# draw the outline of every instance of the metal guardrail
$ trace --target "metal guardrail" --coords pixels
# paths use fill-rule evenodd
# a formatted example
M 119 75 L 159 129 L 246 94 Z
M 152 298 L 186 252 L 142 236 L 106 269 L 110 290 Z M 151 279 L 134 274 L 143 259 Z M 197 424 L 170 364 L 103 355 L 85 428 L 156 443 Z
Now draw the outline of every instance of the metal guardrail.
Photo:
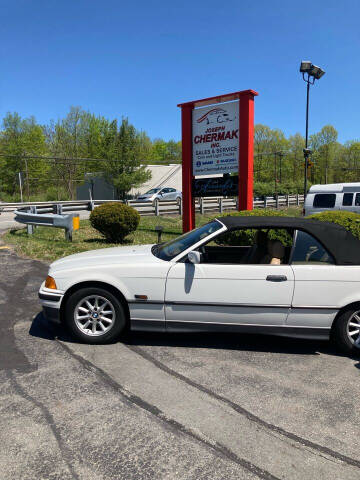
M 237 210 L 237 199 L 231 198 L 200 198 L 195 204 L 195 211 L 203 214 L 209 211 L 222 213 L 225 211 Z M 294 206 L 298 206 L 302 204 L 304 199 L 303 195 L 283 195 L 285 196 L 266 197 L 262 200 L 253 200 L 253 208 L 277 208 Z
M 17 210 L 20 206 L 20 208 L 26 207 L 35 206 L 39 209 L 44 208 L 53 208 L 57 205 L 61 205 L 67 207 L 72 207 L 83 206 L 89 204 L 89 200 L 83 201 L 85 200 L 79 200 L 77 201 L 59 201 L 37 202 L 0 202 L 0 212 L 9 212 Z M 106 201 L 101 201 L 101 203 L 106 202 Z
M 5 208 L 22 207 L 15 210 L 15 221 L 27 225 L 27 230 L 28 234 L 32 234 L 35 226 L 47 226 L 57 228 L 63 228 L 65 231 L 65 238 L 71 242 L 73 231 L 79 228 L 79 215 L 72 212 L 85 211 L 92 211 L 96 206 L 104 203 L 113 202 L 113 200 L 98 200 L 96 201 L 79 201 L 51 202 L 38 202 L 35 204 L 1 204 L 0 208 Z M 148 202 L 128 201 L 127 204 L 133 207 L 143 216 L 178 215 L 182 215 L 182 201 L 162 201 L 156 200 L 152 203 Z M 201 214 L 229 211 L 237 209 L 237 199 L 231 198 L 215 197 L 211 198 L 198 198 L 195 202 L 195 211 Z M 255 200 L 253 203 L 254 208 L 273 208 L 288 207 L 292 205 L 300 205 L 303 201 L 303 195 L 286 195 L 273 198 L 265 197 L 264 200 Z
M 35 205 L 30 207 L 18 210 L 15 211 L 15 221 L 27 225 L 27 234 L 33 234 L 34 226 L 45 226 L 57 228 L 61 228 L 65 230 L 65 239 L 67 240 L 72 241 L 73 231 L 79 229 L 79 215 L 74 213 L 64 214 L 53 213 L 49 214 L 43 210 L 50 210 L 47 208 L 38 209 Z
M 66 211 L 71 212 L 92 210 L 97 206 L 104 203 L 113 202 L 122 202 L 114 200 L 99 200 L 91 201 L 87 200 L 83 201 L 39 202 L 9 203 L 0 203 L 0 212 L 10 212 L 21 208 L 35 206 L 38 213 L 58 213 L 57 209 L 61 207 L 62 212 Z M 181 202 L 169 201 L 142 202 L 134 200 L 125 202 L 139 211 L 140 215 L 160 215 L 169 213 L 176 214 L 182 214 L 182 209 Z M 221 197 L 209 197 L 207 198 L 199 198 L 195 200 L 195 207 L 197 212 L 214 211 L 236 210 L 237 206 L 237 199 Z M 253 203 L 254 208 L 276 208 L 303 204 L 304 195 L 282 195 L 284 196 L 266 197 L 262 200 L 255 200 Z

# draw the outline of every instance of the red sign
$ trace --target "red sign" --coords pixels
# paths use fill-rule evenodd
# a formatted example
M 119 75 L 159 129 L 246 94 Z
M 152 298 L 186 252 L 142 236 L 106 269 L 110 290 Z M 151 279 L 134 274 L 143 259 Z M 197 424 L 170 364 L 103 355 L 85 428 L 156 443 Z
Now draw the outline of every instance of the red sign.
M 246 90 L 229 94 L 183 103 L 178 105 L 182 110 L 182 179 L 183 187 L 182 191 L 183 207 L 183 231 L 186 232 L 195 228 L 195 208 L 192 187 L 195 175 L 205 175 L 235 171 L 239 171 L 239 200 L 238 204 L 239 210 L 251 210 L 253 206 L 253 147 L 254 125 L 254 97 L 258 95 L 254 90 Z M 225 142 L 233 142 L 233 145 L 221 145 Z M 229 104 L 235 113 L 229 112 Z M 230 170 L 225 170 L 227 162 Z M 235 122 L 234 126 L 230 127 L 230 123 Z M 200 111 L 201 106 L 207 108 Z M 238 167 L 233 166 L 237 161 Z

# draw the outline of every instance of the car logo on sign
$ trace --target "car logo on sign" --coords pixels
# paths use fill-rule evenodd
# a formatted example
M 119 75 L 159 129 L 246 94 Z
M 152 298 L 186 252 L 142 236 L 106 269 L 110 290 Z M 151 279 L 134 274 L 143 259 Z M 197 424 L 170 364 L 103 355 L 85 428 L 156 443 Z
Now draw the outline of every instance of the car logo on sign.
M 197 123 L 198 123 L 206 122 L 207 125 L 211 123 L 223 123 L 225 122 L 235 120 L 231 118 L 230 119 L 229 115 L 226 110 L 225 110 L 221 108 L 213 108 L 203 115 L 198 119 L 197 118 Z

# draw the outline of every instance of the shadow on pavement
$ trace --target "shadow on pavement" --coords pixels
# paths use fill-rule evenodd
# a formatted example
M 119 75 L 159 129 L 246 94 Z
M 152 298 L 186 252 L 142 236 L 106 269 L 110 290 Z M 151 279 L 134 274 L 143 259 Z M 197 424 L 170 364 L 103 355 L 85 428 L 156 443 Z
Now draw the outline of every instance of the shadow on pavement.
M 267 335 L 222 333 L 188 333 L 184 334 L 172 333 L 150 333 L 134 332 L 122 343 L 140 346 L 167 346 L 195 348 L 217 349 L 247 351 L 270 352 L 277 353 L 319 355 L 320 352 L 332 353 L 326 342 L 304 340 L 279 337 Z
M 58 339 L 66 342 L 79 343 L 74 341 L 74 340 L 63 326 L 52 322 L 48 322 L 43 316 L 42 312 L 39 312 L 34 319 L 29 330 L 29 334 L 32 336 L 48 340 L 53 340 Z
M 348 355 L 343 355 L 335 349 L 330 342 L 324 341 L 299 339 L 266 335 L 248 334 L 216 333 L 185 333 L 131 332 L 121 339 L 121 343 L 127 345 L 176 347 L 233 350 L 255 352 L 263 352 L 302 355 L 318 355 L 321 353 L 334 356 L 340 356 L 349 357 Z M 80 343 L 68 333 L 65 327 L 46 321 L 41 311 L 33 320 L 29 333 L 32 336 L 50 340 L 58 339 L 70 343 Z M 350 357 L 355 360 L 359 360 L 359 356 Z M 360 362 L 354 366 L 360 370 Z
M 324 354 L 339 357 L 344 357 L 359 361 L 355 366 L 360 369 L 360 354 L 354 355 L 342 354 L 330 341 L 312 340 L 278 336 L 272 335 L 220 333 L 196 333 L 192 334 L 162 333 L 133 332 L 127 339 L 122 340 L 122 343 L 131 345 L 142 346 L 170 346 L 179 347 L 216 349 L 233 350 L 255 352 L 262 352 L 301 355 L 317 355 Z

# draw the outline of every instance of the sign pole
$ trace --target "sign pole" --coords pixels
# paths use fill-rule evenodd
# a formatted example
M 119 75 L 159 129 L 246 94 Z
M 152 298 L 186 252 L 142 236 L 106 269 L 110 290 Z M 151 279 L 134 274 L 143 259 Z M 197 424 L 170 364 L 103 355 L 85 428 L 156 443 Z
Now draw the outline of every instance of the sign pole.
M 249 92 L 248 94 L 240 97 L 239 106 L 239 146 L 239 180 L 238 193 L 239 199 L 238 206 L 238 210 L 253 210 L 253 155 L 254 133 L 254 94 Z
M 192 118 L 193 104 L 187 104 L 181 107 L 182 133 L 182 185 L 183 221 L 183 232 L 189 231 L 195 228 L 195 206 L 192 189 L 193 171 L 192 146 Z

